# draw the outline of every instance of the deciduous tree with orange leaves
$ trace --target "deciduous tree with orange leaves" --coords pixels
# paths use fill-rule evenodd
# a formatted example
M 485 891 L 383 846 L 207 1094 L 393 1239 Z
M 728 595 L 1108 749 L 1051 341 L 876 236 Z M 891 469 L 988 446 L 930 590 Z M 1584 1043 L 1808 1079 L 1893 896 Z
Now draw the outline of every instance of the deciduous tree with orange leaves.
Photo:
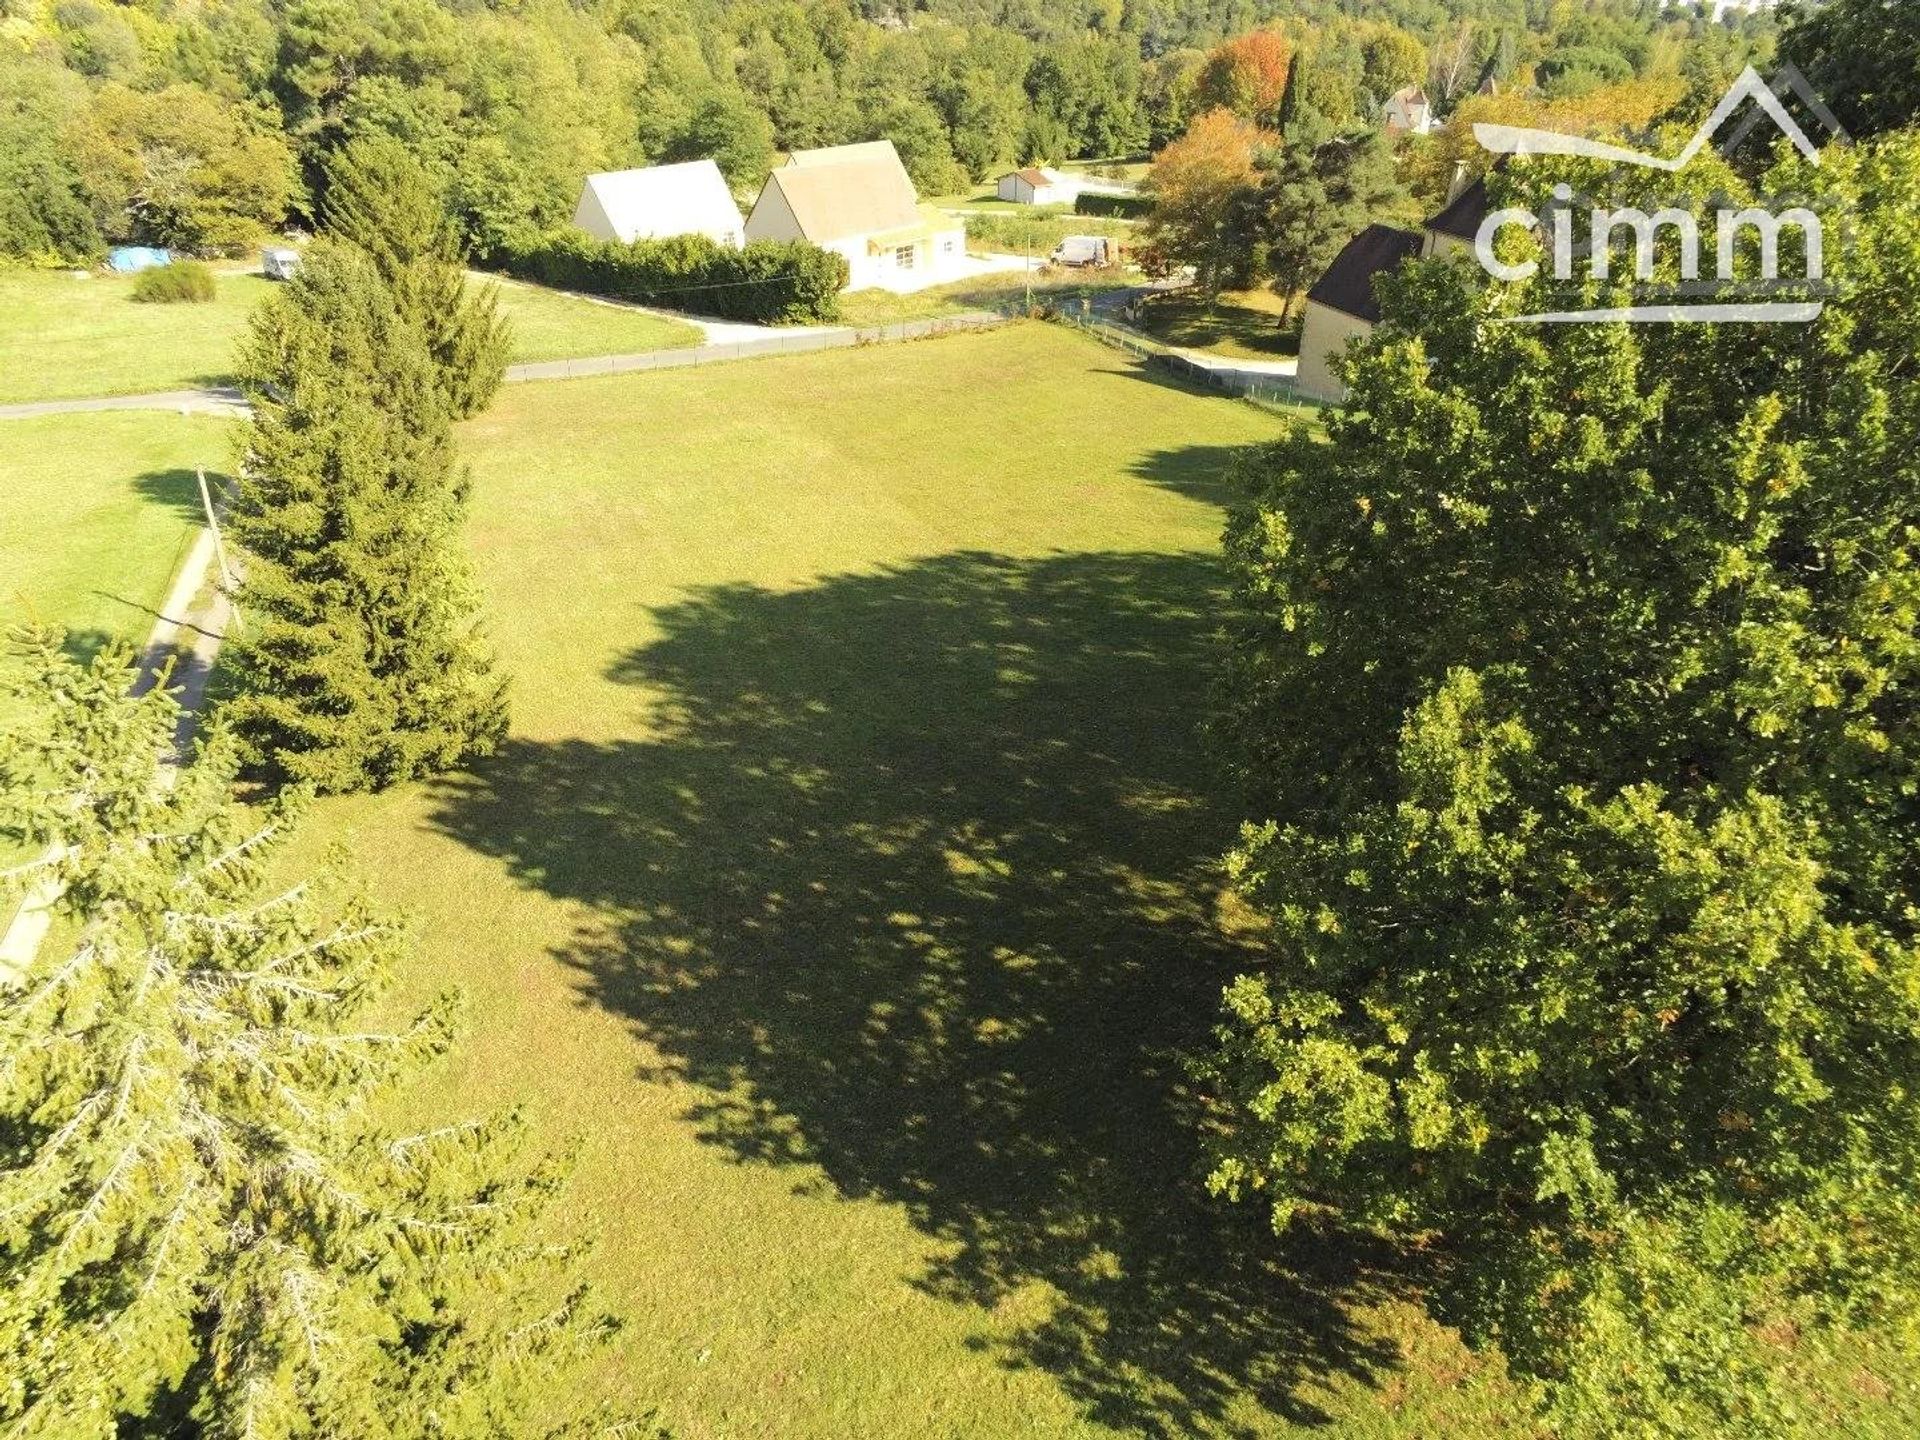
M 1195 93 L 1198 110 L 1220 107 L 1247 119 L 1265 123 L 1276 114 L 1286 90 L 1292 59 L 1292 46 L 1286 37 L 1275 30 L 1259 30 L 1228 40 L 1210 52 L 1196 80 Z
M 1146 186 L 1154 202 L 1146 223 L 1146 239 L 1174 264 L 1193 266 L 1197 283 L 1206 294 L 1217 294 L 1227 279 L 1248 261 L 1248 246 L 1235 218 L 1256 184 L 1255 151 L 1277 143 L 1278 138 L 1224 108 L 1216 107 L 1197 116 L 1181 138 L 1171 143 L 1157 156 Z

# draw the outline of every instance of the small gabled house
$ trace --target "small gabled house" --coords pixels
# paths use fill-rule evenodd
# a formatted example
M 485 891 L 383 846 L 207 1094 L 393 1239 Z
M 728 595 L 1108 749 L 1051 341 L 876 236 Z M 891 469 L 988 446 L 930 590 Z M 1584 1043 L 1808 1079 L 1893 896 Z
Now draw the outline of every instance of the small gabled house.
M 1419 85 L 1410 85 L 1394 93 L 1383 105 L 1383 120 L 1386 132 L 1390 138 L 1408 134 L 1424 136 L 1430 134 L 1435 125 L 1431 102 Z
M 1045 166 L 1028 166 L 1001 176 L 996 185 L 997 198 L 1015 203 L 1036 205 L 1073 204 L 1083 195 L 1130 197 L 1138 194 L 1138 187 L 1132 184 L 1100 178 L 1082 171 L 1067 171 Z
M 748 240 L 803 240 L 842 255 L 849 267 L 849 291 L 870 288 L 912 290 L 960 276 L 966 266 L 964 222 L 922 204 L 891 142 L 877 141 L 796 152 L 773 171 L 745 223 Z
M 599 239 L 627 242 L 697 234 L 738 249 L 745 243 L 745 222 L 718 166 L 711 159 L 587 175 L 574 216 L 574 226 Z
M 1042 167 L 1026 167 L 1001 177 L 996 186 L 996 193 L 999 200 L 1031 205 L 1072 204 L 1077 197 L 1080 188 L 1058 172 Z
M 1369 334 L 1381 319 L 1375 284 L 1376 278 L 1412 258 L 1429 258 L 1471 248 L 1490 205 L 1484 179 L 1460 187 L 1452 200 L 1418 231 L 1373 224 L 1349 242 L 1308 292 L 1301 335 L 1296 382 L 1303 394 L 1332 402 L 1345 398 L 1345 388 L 1334 373 L 1334 362 L 1353 341 Z

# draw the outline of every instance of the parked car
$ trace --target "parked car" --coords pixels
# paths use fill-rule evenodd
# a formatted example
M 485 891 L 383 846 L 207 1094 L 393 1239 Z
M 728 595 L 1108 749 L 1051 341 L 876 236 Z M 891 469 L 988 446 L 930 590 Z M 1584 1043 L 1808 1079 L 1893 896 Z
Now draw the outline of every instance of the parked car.
M 262 251 L 262 273 L 267 278 L 277 280 L 288 280 L 299 270 L 302 257 L 298 251 L 288 247 L 269 247 Z
M 1103 267 L 1112 263 L 1112 249 L 1108 238 L 1097 236 L 1070 236 L 1063 238 L 1050 257 L 1052 263 L 1070 267 Z

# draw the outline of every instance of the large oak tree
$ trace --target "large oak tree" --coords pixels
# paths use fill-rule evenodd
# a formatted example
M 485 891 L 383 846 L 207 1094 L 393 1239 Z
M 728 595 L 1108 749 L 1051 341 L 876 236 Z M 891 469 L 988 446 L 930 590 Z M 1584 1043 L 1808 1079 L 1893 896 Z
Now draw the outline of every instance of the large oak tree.
M 1911 1323 L 1920 1286 L 1920 270 L 1920 137 L 1904 133 L 1875 148 L 1784 167 L 1766 187 L 1852 216 L 1853 244 L 1826 257 L 1835 295 L 1811 325 L 1525 326 L 1511 315 L 1625 299 L 1622 290 L 1491 287 L 1466 257 L 1414 266 L 1385 284 L 1385 322 L 1348 367 L 1351 397 L 1320 438 L 1301 433 L 1259 455 L 1227 540 L 1246 619 L 1235 632 L 1223 730 L 1247 787 L 1253 819 L 1230 860 L 1236 886 L 1272 924 L 1271 962 L 1232 984 L 1216 1051 L 1199 1068 L 1217 1103 L 1215 1187 L 1262 1198 L 1280 1228 L 1324 1215 L 1438 1243 L 1448 1259 L 1438 1297 L 1477 1339 L 1497 1339 L 1519 1371 L 1547 1382 L 1561 1434 L 1763 1434 L 1783 1415 L 1767 1328 Z M 1538 204 L 1551 177 L 1514 169 L 1497 185 Z

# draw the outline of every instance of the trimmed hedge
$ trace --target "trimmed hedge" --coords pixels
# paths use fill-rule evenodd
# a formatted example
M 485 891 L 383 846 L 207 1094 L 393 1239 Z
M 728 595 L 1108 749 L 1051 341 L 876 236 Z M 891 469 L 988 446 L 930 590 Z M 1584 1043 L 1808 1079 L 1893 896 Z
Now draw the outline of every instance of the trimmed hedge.
M 1076 198 L 1074 206 L 1075 213 L 1084 216 L 1123 218 L 1137 218 L 1145 215 L 1151 209 L 1151 201 L 1143 195 L 1113 195 L 1093 193 L 1080 193 Z
M 654 241 L 602 241 L 570 228 L 508 239 L 481 262 L 514 277 L 560 289 L 573 290 L 717 318 L 776 324 L 831 322 L 839 318 L 839 295 L 849 279 L 844 258 L 804 242 L 753 241 L 740 251 L 697 235 Z

